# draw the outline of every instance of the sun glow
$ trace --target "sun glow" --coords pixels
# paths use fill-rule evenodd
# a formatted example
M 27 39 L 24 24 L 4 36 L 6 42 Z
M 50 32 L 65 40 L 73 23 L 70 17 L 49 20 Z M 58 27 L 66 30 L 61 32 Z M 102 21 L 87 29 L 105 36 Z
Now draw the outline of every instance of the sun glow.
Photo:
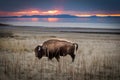
M 54 15 L 59 14 L 62 12 L 58 10 L 50 10 L 48 11 L 43 12 L 43 14 L 53 15 L 54 13 Z
M 38 13 L 40 12 L 36 10 L 32 10 L 31 13 Z
M 54 14 L 58 12 L 57 10 L 51 10 L 49 11 L 48 12 L 48 13 L 53 14 Z
M 38 10 L 27 10 L 29 11 L 23 11 L 27 14 L 25 15 L 39 15 L 41 12 Z

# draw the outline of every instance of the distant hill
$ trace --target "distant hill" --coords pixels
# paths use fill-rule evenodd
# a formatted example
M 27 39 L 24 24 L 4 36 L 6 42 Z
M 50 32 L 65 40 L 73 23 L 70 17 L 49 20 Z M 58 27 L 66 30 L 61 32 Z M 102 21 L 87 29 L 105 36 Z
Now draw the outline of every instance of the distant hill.
M 80 18 L 77 16 L 65 14 L 60 14 L 62 15 L 36 15 L 28 16 L 30 15 L 17 16 L 4 16 L 0 17 L 1 18 Z
M 61 14 L 63 15 L 36 15 L 28 16 L 24 15 L 26 16 L 21 16 L 21 18 L 79 18 L 76 16 L 65 14 Z
M 28 16 L 30 15 L 17 16 L 0 16 L 0 18 L 85 18 L 87 17 L 78 16 L 66 14 L 60 14 L 58 15 L 36 15 Z M 116 16 L 109 16 L 103 17 L 95 16 L 91 16 L 86 18 L 120 18 L 120 17 Z

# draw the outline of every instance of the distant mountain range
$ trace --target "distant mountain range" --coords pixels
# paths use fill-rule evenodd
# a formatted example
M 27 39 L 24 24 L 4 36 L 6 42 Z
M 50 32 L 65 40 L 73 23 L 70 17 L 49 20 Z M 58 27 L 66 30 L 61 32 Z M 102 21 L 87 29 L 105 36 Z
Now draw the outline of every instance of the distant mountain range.
M 67 14 L 62 14 L 58 15 L 36 15 L 28 16 L 30 15 L 17 16 L 0 16 L 0 18 L 81 18 L 81 17 Z M 98 18 L 98 16 L 91 16 L 88 18 Z M 107 18 L 115 18 L 111 16 L 106 16 L 108 17 L 104 17 Z M 118 17 L 114 17 L 117 18 L 118 18 Z M 120 18 L 120 17 L 119 17 L 119 18 Z
M 62 15 L 36 15 L 28 16 L 30 15 L 17 16 L 1 16 L 0 18 L 80 18 L 77 16 L 65 14 L 60 14 Z

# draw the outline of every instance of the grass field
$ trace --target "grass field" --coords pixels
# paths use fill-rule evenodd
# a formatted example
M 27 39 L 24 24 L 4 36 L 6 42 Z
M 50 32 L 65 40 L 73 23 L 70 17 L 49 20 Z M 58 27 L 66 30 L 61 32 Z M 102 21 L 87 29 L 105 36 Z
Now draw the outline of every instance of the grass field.
M 17 27 L 19 28 L 11 29 L 1 29 L 0 36 L 0 80 L 120 80 L 120 35 L 112 34 L 96 34 L 83 33 L 79 33 L 51 32 L 45 32 L 38 29 L 32 28 L 28 30 L 23 28 L 24 29 Z M 40 60 L 35 57 L 34 49 L 38 44 L 42 44 L 45 41 L 52 38 L 63 39 L 69 40 L 69 41 L 78 43 L 79 47 L 78 51 L 74 54 L 76 54 L 75 62 L 74 63 L 70 62 L 72 61 L 70 56 L 68 55 L 64 57 L 60 57 L 60 62 L 57 62 L 56 58 L 51 61 L 47 61 L 49 60 L 45 57 L 44 57 Z

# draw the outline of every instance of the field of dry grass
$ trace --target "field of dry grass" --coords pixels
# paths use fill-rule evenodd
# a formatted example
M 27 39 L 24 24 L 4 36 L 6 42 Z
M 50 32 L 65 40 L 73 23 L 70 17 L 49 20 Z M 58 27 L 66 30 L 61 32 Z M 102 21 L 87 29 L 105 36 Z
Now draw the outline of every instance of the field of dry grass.
M 23 30 L 17 29 L 19 30 L 6 30 L 2 32 L 2 36 L 0 36 L 0 80 L 120 80 L 120 35 L 110 34 L 92 34 L 86 33 L 88 34 L 82 33 L 74 33 L 54 32 L 39 32 L 39 30 Z M 74 63 L 70 62 L 72 61 L 70 56 L 68 55 L 64 57 L 61 57 L 59 64 L 54 58 L 52 61 L 47 61 L 49 60 L 45 57 L 44 57 L 40 60 L 39 61 L 36 57 L 35 59 L 34 49 L 38 44 L 42 44 L 45 40 L 52 39 L 50 38 L 55 38 L 66 39 L 70 41 L 78 43 L 79 47 L 79 48 L 76 54 L 75 62 Z M 9 34 L 11 36 L 5 36 Z

